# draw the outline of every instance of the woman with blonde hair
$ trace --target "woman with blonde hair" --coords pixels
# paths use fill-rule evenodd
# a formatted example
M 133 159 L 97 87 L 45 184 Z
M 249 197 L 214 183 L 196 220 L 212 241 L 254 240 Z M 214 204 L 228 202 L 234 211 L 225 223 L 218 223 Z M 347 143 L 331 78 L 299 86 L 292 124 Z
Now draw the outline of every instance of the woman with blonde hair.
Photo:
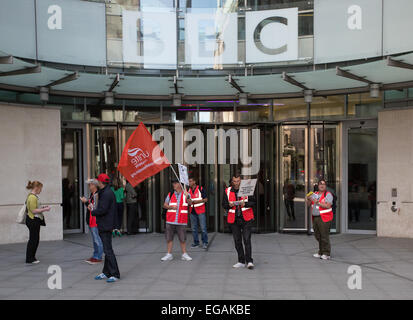
M 42 191 L 43 185 L 40 181 L 29 181 L 25 189 L 30 190 L 30 192 L 26 200 L 27 210 L 26 225 L 29 230 L 29 238 L 27 246 L 26 257 L 26 263 L 31 264 L 36 264 L 40 262 L 36 257 L 36 254 L 38 247 L 40 239 L 40 227 L 46 225 L 43 213 L 51 210 L 50 206 L 41 206 L 39 199 L 39 195 Z

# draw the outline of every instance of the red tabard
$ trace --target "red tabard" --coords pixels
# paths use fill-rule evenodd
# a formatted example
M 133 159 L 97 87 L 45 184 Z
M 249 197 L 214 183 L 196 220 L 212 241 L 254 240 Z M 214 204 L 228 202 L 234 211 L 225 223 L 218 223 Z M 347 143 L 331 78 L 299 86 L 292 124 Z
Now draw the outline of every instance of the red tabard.
M 253 210 L 252 208 L 247 208 L 243 207 L 245 208 L 241 208 L 242 214 L 245 221 L 249 221 L 253 219 L 254 219 L 254 215 Z M 236 207 L 233 207 L 229 209 L 228 213 L 227 222 L 231 224 L 235 222 Z M 234 192 L 231 192 L 231 188 L 230 187 L 225 190 L 228 197 L 228 202 L 233 202 L 237 201 L 236 196 Z M 240 197 L 240 200 L 244 200 L 248 201 L 248 197 Z

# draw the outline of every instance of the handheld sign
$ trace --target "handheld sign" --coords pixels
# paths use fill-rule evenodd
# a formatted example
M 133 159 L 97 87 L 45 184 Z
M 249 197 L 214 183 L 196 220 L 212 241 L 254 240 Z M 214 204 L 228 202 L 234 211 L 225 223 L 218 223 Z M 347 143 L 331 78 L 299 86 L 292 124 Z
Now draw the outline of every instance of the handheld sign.
M 254 193 L 257 180 L 258 179 L 250 179 L 246 180 L 242 180 L 240 186 L 238 193 L 239 198 L 240 197 L 253 196 Z
M 182 165 L 178 163 L 178 167 L 179 171 L 180 182 L 184 184 L 185 185 L 189 185 L 188 171 L 186 166 Z

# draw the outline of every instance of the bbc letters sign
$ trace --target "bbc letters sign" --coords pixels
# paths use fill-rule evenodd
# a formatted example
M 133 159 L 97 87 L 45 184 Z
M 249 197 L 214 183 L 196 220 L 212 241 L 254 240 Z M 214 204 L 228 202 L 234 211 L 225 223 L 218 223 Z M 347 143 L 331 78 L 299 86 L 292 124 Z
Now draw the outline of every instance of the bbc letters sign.
M 124 62 L 131 63 L 140 63 L 144 65 L 144 68 L 165 69 L 175 69 L 177 60 L 176 49 L 177 38 L 176 35 L 176 14 L 173 12 L 143 12 L 123 10 L 122 18 L 123 40 L 123 56 Z
M 193 70 L 194 69 L 216 66 L 220 66 L 224 64 L 238 64 L 238 43 L 237 39 L 238 29 L 238 22 L 237 13 L 226 13 L 222 10 L 217 10 L 214 12 L 192 11 L 186 14 L 185 21 L 186 38 L 185 47 L 185 63 L 191 65 Z
M 194 10 L 186 14 L 185 53 L 185 63 L 191 65 L 193 69 L 215 66 L 219 67 L 225 64 L 238 64 L 238 17 L 236 13 L 226 13 L 221 10 L 208 11 Z M 276 10 L 268 10 L 246 13 L 246 63 L 253 63 L 298 60 L 298 8 Z M 123 28 L 124 32 L 123 45 L 123 58 L 125 63 L 144 63 L 144 67 L 148 67 L 145 49 L 141 50 L 141 46 L 146 47 L 146 43 L 152 41 L 148 35 L 156 35 L 156 41 L 161 44 L 162 48 L 169 48 L 165 59 L 171 58 L 167 62 L 168 68 L 176 68 L 177 38 L 169 32 L 176 29 L 176 18 L 175 13 L 169 13 L 159 18 L 159 13 L 154 13 L 153 19 L 146 19 L 145 16 L 150 14 L 134 12 L 123 10 Z M 148 24 L 154 24 L 159 31 L 158 33 L 150 26 L 151 33 L 145 31 Z M 135 35 L 141 33 L 143 37 L 139 38 Z M 138 23 L 139 30 L 135 29 Z M 144 19 L 138 19 L 142 15 Z
M 246 63 L 271 62 L 298 60 L 298 8 L 290 8 L 291 9 L 257 11 L 246 13 Z
M 315 0 L 314 5 L 314 37 L 315 63 L 327 63 L 339 61 L 352 60 L 374 57 L 382 55 L 382 0 Z

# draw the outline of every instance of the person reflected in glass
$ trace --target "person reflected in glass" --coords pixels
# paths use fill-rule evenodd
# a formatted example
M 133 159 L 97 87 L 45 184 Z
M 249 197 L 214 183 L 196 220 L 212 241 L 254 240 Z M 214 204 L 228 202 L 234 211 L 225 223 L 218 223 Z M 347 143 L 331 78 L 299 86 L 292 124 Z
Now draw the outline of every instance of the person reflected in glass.
M 283 189 L 284 202 L 287 212 L 288 217 L 288 221 L 294 220 L 292 221 L 296 221 L 295 214 L 295 209 L 294 202 L 296 190 L 294 185 L 290 183 L 289 179 L 286 179 Z

